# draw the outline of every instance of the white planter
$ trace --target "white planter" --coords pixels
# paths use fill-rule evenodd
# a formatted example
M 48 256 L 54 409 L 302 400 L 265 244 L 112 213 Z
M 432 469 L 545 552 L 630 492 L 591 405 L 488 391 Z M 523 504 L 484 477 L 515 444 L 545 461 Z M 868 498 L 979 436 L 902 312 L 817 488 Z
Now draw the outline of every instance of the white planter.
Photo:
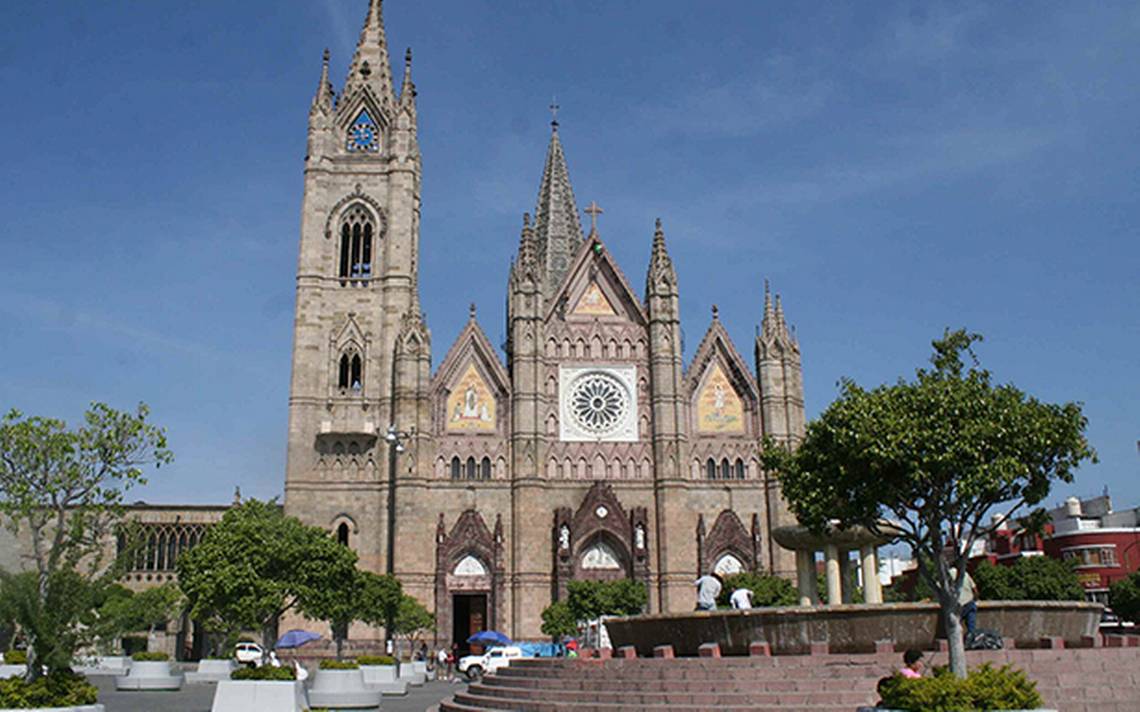
M 309 690 L 309 702 L 314 707 L 326 707 L 334 709 L 379 709 L 382 692 L 365 686 L 363 674 L 360 669 L 348 670 L 340 670 L 318 669 Z
M 24 676 L 27 671 L 27 666 L 24 664 L 0 664 L 0 679 L 4 679 L 16 676 Z
M 223 680 L 218 683 L 210 712 L 309 712 L 310 706 L 307 700 L 304 685 L 298 681 L 249 681 Z
M 34 707 L 30 710 L 26 709 L 20 710 L 12 710 L 2 709 L 0 712 L 105 712 L 102 704 L 86 704 L 76 707 Z
M 398 679 L 404 681 L 409 685 L 416 686 L 420 686 L 424 684 L 426 680 L 426 662 L 424 672 L 419 672 L 415 670 L 414 663 L 399 663 Z
M 422 673 L 425 678 L 427 677 L 427 660 L 412 660 L 412 672 Z
M 212 683 L 230 679 L 230 674 L 237 667 L 232 659 L 214 660 L 207 659 L 199 661 L 197 671 L 185 673 L 185 678 L 187 683 Z
M 180 674 L 172 674 L 170 661 L 133 661 L 128 675 L 115 677 L 115 688 L 120 691 L 143 690 L 177 690 L 181 689 L 184 677 Z
M 371 689 L 380 691 L 384 695 L 407 695 L 407 682 L 398 679 L 395 665 L 381 665 L 373 666 L 363 664 L 360 668 L 366 686 Z

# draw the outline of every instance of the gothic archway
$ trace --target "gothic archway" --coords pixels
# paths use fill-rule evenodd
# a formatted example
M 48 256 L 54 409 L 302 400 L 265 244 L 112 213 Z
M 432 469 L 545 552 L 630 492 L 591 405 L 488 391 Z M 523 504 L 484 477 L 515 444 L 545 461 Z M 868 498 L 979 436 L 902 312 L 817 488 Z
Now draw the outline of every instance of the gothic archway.
M 573 579 L 606 580 L 629 578 L 643 582 L 648 587 L 649 577 L 648 520 L 646 507 L 636 507 L 627 512 L 615 495 L 611 486 L 603 482 L 596 482 L 588 491 L 576 511 L 563 507 L 554 511 L 553 544 L 553 568 L 552 597 L 556 600 L 565 599 L 567 583 Z
M 698 559 L 697 566 L 699 575 L 714 570 L 721 574 L 736 573 L 740 570 L 747 571 L 756 571 L 762 568 L 759 518 L 757 514 L 752 515 L 752 533 L 748 532 L 735 512 L 726 509 L 719 513 L 711 529 L 706 534 L 703 514 L 698 518 L 697 545 Z
M 456 626 L 484 629 L 497 629 L 502 618 L 504 570 L 503 551 L 503 532 L 501 518 L 497 516 L 493 532 L 489 530 L 482 516 L 473 509 L 463 511 L 449 533 L 446 529 L 444 514 L 440 514 L 436 533 L 437 544 L 435 582 L 435 596 L 437 628 L 436 644 L 457 642 L 465 648 L 467 635 L 456 633 Z

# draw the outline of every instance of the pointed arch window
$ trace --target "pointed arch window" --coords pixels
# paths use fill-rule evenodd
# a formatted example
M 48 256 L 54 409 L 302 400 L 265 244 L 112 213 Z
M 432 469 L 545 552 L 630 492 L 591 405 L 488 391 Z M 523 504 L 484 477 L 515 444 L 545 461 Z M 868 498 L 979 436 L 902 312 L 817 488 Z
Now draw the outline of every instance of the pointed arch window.
M 342 522 L 337 528 L 337 539 L 338 543 L 345 546 L 349 546 L 349 541 L 350 533 L 348 523 Z
M 363 360 L 360 354 L 354 350 L 343 352 L 338 361 L 337 368 L 337 386 L 342 392 L 350 390 L 359 394 L 363 389 Z
M 717 468 L 715 460 L 709 458 L 706 463 L 706 473 L 707 479 L 712 480 L 717 479 Z
M 375 153 L 379 152 L 380 142 L 380 130 L 367 109 L 362 109 L 353 123 L 349 128 L 346 143 L 347 150 L 351 152 L 366 152 Z
M 745 465 L 742 459 L 738 458 L 735 462 L 734 466 L 735 474 L 736 479 L 741 480 L 746 479 L 746 472 Z
M 371 214 L 361 205 L 356 205 L 345 214 L 340 230 L 340 243 L 338 267 L 339 277 L 343 280 L 367 280 L 373 276 L 373 242 L 375 227 Z
M 476 461 L 473 457 L 468 457 L 466 464 L 466 479 L 471 480 L 476 480 L 478 477 Z
M 461 462 L 458 456 L 452 458 L 450 465 L 450 476 L 452 480 L 457 480 L 461 479 L 462 473 L 462 469 Z
M 480 478 L 483 480 L 490 480 L 492 472 L 491 463 L 490 459 L 487 457 L 483 457 L 480 464 Z
M 732 478 L 732 473 L 729 461 L 727 458 L 721 460 L 721 479 L 727 480 Z

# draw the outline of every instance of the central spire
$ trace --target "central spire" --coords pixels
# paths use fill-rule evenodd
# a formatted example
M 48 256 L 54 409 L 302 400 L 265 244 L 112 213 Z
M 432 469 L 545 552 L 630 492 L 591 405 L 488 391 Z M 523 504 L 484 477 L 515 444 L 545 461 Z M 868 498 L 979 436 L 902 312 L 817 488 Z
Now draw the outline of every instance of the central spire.
M 345 82 L 343 95 L 348 96 L 356 89 L 362 86 L 371 86 L 381 102 L 394 103 L 391 71 L 387 43 L 382 14 L 382 0 L 370 0 L 369 8 Z
M 566 162 L 559 136 L 557 120 L 551 123 L 552 131 L 535 211 L 535 235 L 537 242 L 539 262 L 546 273 L 544 283 L 548 295 L 554 292 L 560 285 L 567 272 L 571 260 L 584 239 Z

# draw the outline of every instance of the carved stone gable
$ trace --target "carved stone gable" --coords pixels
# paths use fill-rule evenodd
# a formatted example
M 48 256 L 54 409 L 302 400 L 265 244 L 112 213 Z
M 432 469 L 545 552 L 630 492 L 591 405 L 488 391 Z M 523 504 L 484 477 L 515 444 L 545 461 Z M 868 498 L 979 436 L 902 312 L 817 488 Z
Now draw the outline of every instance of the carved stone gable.
M 698 539 L 699 567 L 700 573 L 706 573 L 713 569 L 724 556 L 730 555 L 740 562 L 744 570 L 753 571 L 759 569 L 761 561 L 759 543 L 754 536 L 749 533 L 735 512 L 726 509 L 720 512 L 708 534 L 703 536 L 703 516 L 698 527 Z

